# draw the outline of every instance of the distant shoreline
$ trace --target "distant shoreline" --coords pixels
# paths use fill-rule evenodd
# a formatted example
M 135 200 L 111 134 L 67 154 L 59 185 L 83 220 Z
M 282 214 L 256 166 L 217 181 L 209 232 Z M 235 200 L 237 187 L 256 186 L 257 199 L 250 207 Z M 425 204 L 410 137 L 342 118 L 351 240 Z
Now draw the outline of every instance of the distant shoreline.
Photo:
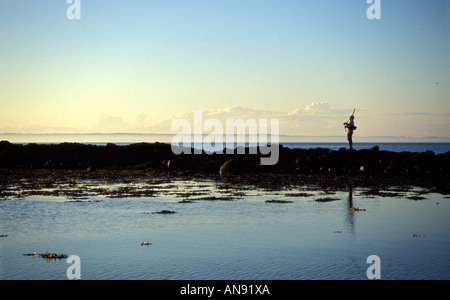
M 116 133 L 0 133 L 0 140 L 6 140 L 15 143 L 57 143 L 68 142 L 91 143 L 135 143 L 146 142 L 150 143 L 157 142 L 161 142 L 170 143 L 176 134 L 174 133 L 121 133 Z M 361 143 L 450 143 L 450 137 L 439 137 L 435 136 L 423 137 L 397 136 L 371 136 L 355 135 L 355 141 Z M 346 140 L 345 134 L 341 135 L 319 136 L 293 135 L 284 135 L 282 134 L 278 136 L 281 143 L 340 143 Z
M 411 152 L 419 152 L 431 151 L 438 155 L 450 151 L 450 142 L 381 142 L 363 142 L 359 141 L 354 143 L 354 148 L 357 150 L 371 149 L 373 147 L 378 146 L 383 151 L 400 152 L 404 151 Z M 150 144 L 161 143 L 170 144 L 172 141 L 166 142 L 162 141 L 144 142 L 141 140 L 127 142 L 120 139 L 116 141 L 107 140 L 103 141 L 96 140 L 81 142 L 63 141 L 65 142 L 54 141 L 39 141 L 17 142 L 12 142 L 12 144 L 23 145 L 33 144 L 44 145 L 57 145 L 63 143 L 77 143 L 87 145 L 105 146 L 108 144 L 114 144 L 118 146 L 128 146 L 134 144 L 146 143 Z M 281 141 L 279 144 L 286 148 L 295 149 L 327 148 L 333 150 L 337 150 L 341 148 L 348 148 L 348 143 L 342 139 L 340 141 L 330 142 L 318 142 L 314 141 L 310 142 L 299 142 Z M 257 144 L 250 144 L 246 141 L 245 145 L 246 147 L 253 146 L 257 146 Z M 192 148 L 196 147 L 195 143 L 191 143 Z M 205 147 L 203 149 L 208 151 L 212 150 Z M 237 146 L 237 142 L 235 142 L 235 147 Z

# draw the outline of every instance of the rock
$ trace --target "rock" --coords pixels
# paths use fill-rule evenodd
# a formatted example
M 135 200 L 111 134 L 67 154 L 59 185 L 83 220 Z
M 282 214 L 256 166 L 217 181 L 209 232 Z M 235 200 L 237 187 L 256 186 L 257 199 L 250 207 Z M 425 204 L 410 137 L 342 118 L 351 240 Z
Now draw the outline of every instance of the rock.
M 163 210 L 161 211 L 153 212 L 153 214 L 174 214 L 177 212 L 168 210 Z
M 192 154 L 184 154 L 176 155 L 172 152 L 171 145 L 159 143 L 151 144 L 145 143 L 131 144 L 126 146 L 110 144 L 104 146 L 69 143 L 46 145 L 40 145 L 31 143 L 27 145 L 17 144 L 12 144 L 6 141 L 0 141 L 0 177 L 5 178 L 20 170 L 82 170 L 87 173 L 82 176 L 95 176 L 101 170 L 108 170 L 112 172 L 123 172 L 127 170 L 144 170 L 150 173 L 160 171 L 176 174 L 180 172 L 187 174 L 232 175 L 227 179 L 237 179 L 235 175 L 254 174 L 292 174 L 328 176 L 339 176 L 352 174 L 351 181 L 355 180 L 357 176 L 361 179 L 369 180 L 369 176 L 386 178 L 390 176 L 404 178 L 404 174 L 408 172 L 408 177 L 417 180 L 424 179 L 446 181 L 450 176 L 450 152 L 439 154 L 428 151 L 421 153 L 380 151 L 379 147 L 375 146 L 370 149 L 363 149 L 356 151 L 349 151 L 344 148 L 335 151 L 323 148 L 309 149 L 292 149 L 280 147 L 278 164 L 271 166 L 262 166 L 260 159 L 265 155 L 261 153 L 253 154 L 249 148 L 245 148 L 245 154 L 237 154 L 237 149 L 231 154 L 213 154 L 186 152 Z
M 237 165 L 237 160 L 235 159 L 231 159 L 227 161 L 221 166 L 219 173 L 220 175 L 235 174 L 238 168 Z
M 195 203 L 193 201 L 185 199 L 181 200 L 183 201 L 178 201 L 178 203 Z
M 48 250 L 46 253 L 38 254 L 40 256 L 45 259 L 59 259 L 68 258 L 68 255 L 64 254 L 49 253 Z M 33 254 L 25 254 L 23 255 L 32 256 L 30 255 L 35 256 L 36 254 L 34 251 Z
M 411 196 L 407 197 L 407 199 L 416 201 L 419 200 L 426 200 L 427 198 L 420 196 Z
M 292 203 L 292 201 L 280 200 L 266 200 L 265 203 L 275 203 L 279 204 Z
M 309 197 L 315 195 L 311 193 L 288 193 L 284 195 L 286 196 L 284 197 Z
M 351 207 L 350 206 L 349 211 L 358 211 L 356 212 L 366 211 L 366 209 L 364 209 L 357 207 Z
M 10 175 L 11 173 L 12 172 L 6 169 L 0 169 L 0 175 Z
M 332 198 L 328 197 L 326 198 L 321 198 L 314 200 L 317 202 L 329 202 L 341 200 L 337 198 Z

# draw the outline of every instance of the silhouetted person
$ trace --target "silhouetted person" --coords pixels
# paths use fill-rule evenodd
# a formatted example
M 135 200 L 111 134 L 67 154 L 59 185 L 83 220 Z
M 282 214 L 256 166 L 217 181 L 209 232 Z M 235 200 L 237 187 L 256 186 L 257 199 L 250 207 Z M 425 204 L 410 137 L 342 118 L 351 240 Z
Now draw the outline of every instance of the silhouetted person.
M 347 138 L 349 146 L 349 149 L 352 150 L 353 148 L 353 142 L 352 140 L 353 132 L 356 128 L 354 125 L 354 116 L 353 114 L 349 117 L 349 121 L 345 123 L 344 124 L 345 128 L 347 132 Z

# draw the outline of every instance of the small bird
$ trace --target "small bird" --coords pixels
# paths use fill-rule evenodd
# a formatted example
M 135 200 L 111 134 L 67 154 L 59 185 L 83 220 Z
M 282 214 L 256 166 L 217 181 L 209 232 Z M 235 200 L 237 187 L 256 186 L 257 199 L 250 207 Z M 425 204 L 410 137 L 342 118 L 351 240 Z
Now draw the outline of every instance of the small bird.
M 152 244 L 149 242 L 143 242 L 142 241 L 141 246 L 148 246 Z

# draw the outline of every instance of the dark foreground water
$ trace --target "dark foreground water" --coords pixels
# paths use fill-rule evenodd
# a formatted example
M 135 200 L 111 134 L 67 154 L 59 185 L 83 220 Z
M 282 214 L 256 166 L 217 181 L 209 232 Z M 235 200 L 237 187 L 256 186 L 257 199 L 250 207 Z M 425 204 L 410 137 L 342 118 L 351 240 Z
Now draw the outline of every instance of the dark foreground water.
M 83 188 L 92 192 L 89 196 L 75 199 L 48 195 L 7 198 L 0 201 L 0 233 L 9 235 L 0 238 L 0 279 L 67 279 L 66 272 L 71 265 L 64 259 L 47 261 L 42 258 L 22 255 L 31 252 L 43 253 L 47 251 L 79 256 L 81 263 L 81 279 L 184 279 L 188 280 L 207 279 L 243 280 L 252 279 L 272 280 L 309 279 L 367 279 L 366 271 L 372 265 L 365 262 L 370 255 L 377 255 L 381 261 L 381 279 L 450 279 L 450 198 L 439 194 L 424 193 L 421 188 L 395 189 L 373 195 L 366 189 L 357 189 L 350 191 L 329 191 L 311 190 L 306 187 L 288 187 L 284 190 L 273 191 L 242 186 L 230 186 L 222 182 L 181 180 L 164 182 L 133 182 L 102 186 L 100 182 L 73 183 L 70 188 Z M 131 189 L 147 188 L 155 192 L 147 197 L 136 197 L 125 193 Z M 174 210 L 175 214 L 153 214 L 163 210 Z M 150 246 L 140 246 L 143 241 L 151 242 Z M 287 201 L 287 203 L 267 202 L 272 200 Z

